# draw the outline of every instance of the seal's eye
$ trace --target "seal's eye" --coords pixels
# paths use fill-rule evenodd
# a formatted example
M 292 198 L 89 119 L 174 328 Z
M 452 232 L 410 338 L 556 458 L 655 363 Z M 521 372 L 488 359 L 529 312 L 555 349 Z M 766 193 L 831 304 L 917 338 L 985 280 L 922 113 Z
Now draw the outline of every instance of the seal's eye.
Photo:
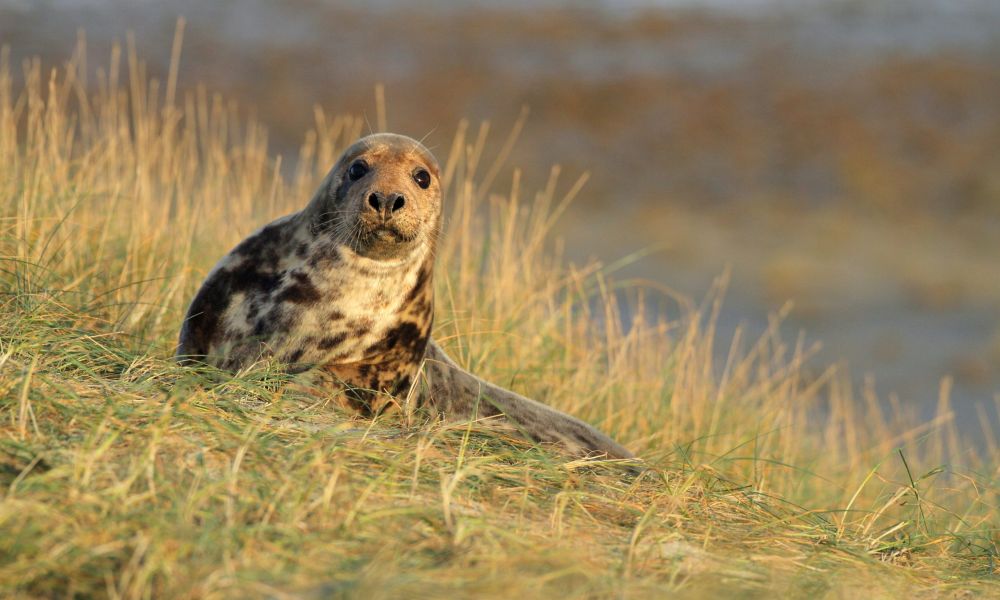
M 425 189 L 429 187 L 431 180 L 431 176 L 427 171 L 423 169 L 419 169 L 413 174 L 413 178 L 420 188 Z
M 369 170 L 368 165 L 363 161 L 360 160 L 353 163 L 349 168 L 347 173 L 350 180 L 352 181 L 356 181 L 364 176 Z

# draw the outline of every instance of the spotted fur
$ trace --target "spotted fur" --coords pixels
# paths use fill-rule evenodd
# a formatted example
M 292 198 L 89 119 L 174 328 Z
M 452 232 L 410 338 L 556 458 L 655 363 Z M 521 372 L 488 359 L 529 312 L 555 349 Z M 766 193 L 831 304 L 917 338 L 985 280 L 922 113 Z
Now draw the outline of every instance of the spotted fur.
M 627 450 L 582 421 L 483 381 L 458 367 L 432 340 L 434 250 L 441 226 L 440 168 L 433 155 L 416 140 L 393 134 L 377 134 L 360 139 L 342 155 L 308 205 L 301 211 L 269 223 L 240 243 L 212 269 L 191 303 L 180 334 L 177 356 L 182 362 L 202 362 L 235 372 L 263 358 L 275 358 L 293 372 L 310 371 L 361 413 L 372 414 L 381 396 L 407 396 L 416 391 L 417 401 L 451 418 L 503 416 L 530 439 L 561 445 L 576 455 L 604 454 L 613 457 L 631 457 Z M 426 189 L 418 181 L 419 170 L 431 175 Z

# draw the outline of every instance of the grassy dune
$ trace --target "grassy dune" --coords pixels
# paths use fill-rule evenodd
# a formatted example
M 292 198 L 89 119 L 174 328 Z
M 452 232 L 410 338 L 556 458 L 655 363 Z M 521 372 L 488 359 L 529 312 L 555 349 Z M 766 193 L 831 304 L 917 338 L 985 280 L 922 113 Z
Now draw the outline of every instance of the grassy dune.
M 801 365 L 811 350 L 769 333 L 759 340 L 734 339 L 725 364 L 713 363 L 714 317 L 724 286 L 702 304 L 676 298 L 680 318 L 655 321 L 643 309 L 644 298 L 667 293 L 640 282 L 614 282 L 615 263 L 572 266 L 561 259 L 552 226 L 585 182 L 564 180 L 556 167 L 543 190 L 523 190 L 510 151 L 517 129 L 496 157 L 484 153 L 490 126 L 459 123 L 451 148 L 437 149 L 445 171 L 447 230 L 438 258 L 436 335 L 463 366 L 596 424 L 645 458 L 651 469 L 636 478 L 602 462 L 575 462 L 477 423 L 442 423 L 398 410 L 366 421 L 283 384 L 283 374 L 267 365 L 236 376 L 177 367 L 170 358 L 183 310 L 204 274 L 221 254 L 259 225 L 302 206 L 341 148 L 368 128 L 361 118 L 316 113 L 291 178 L 282 177 L 281 160 L 268 153 L 266 131 L 209 90 L 178 91 L 175 67 L 165 81 L 150 80 L 134 52 L 90 73 L 82 50 L 58 73 L 27 64 L 23 84 L 16 85 L 4 58 L 0 77 L 0 595 L 7 597 L 366 597 L 449 596 L 561 597 L 766 596 L 899 598 L 999 594 L 997 464 L 966 448 L 951 424 L 946 381 L 937 419 L 925 424 L 883 412 L 872 394 L 855 394 L 837 369 L 807 375 Z

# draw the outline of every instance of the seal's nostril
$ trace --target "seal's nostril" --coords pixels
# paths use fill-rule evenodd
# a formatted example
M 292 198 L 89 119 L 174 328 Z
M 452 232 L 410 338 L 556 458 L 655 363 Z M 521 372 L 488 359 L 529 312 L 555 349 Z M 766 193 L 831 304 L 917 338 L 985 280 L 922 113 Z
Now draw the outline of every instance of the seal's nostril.
M 401 209 L 405 204 L 405 200 L 404 196 L 400 195 L 395 200 L 392 207 L 392 211 L 395 212 Z
M 373 193 L 368 197 L 368 203 L 371 207 L 377 211 L 380 210 L 380 203 L 377 194 Z

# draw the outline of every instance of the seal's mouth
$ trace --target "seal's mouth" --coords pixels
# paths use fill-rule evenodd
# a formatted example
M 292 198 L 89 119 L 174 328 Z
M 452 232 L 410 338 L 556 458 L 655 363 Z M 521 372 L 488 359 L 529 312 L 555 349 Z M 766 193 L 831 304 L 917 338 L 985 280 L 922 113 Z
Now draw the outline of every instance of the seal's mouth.
M 403 241 L 403 236 L 399 231 L 394 228 L 386 226 L 380 226 L 373 229 L 370 234 L 376 238 L 385 241 Z
M 413 240 L 414 236 L 405 234 L 397 228 L 389 224 L 383 223 L 370 228 L 368 232 L 368 237 L 381 242 L 388 242 L 405 243 Z
M 397 227 L 390 222 L 379 222 L 362 228 L 351 244 L 359 254 L 375 258 L 395 258 L 406 253 L 418 237 L 418 232 L 407 232 Z

